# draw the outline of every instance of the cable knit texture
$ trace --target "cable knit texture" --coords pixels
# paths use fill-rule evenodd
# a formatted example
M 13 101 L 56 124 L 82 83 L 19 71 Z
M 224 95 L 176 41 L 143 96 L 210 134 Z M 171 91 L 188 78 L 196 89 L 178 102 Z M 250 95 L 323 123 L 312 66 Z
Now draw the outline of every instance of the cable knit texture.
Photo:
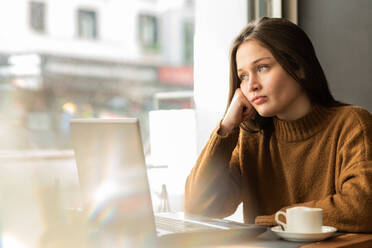
M 222 218 L 233 214 L 239 204 L 243 201 L 244 222 L 265 225 L 276 225 L 274 215 L 276 211 L 296 206 L 319 207 L 323 209 L 323 225 L 336 226 L 340 231 L 353 232 L 372 232 L 372 115 L 365 109 L 354 106 L 347 106 L 327 108 L 315 105 L 309 114 L 298 120 L 292 121 L 285 121 L 274 118 L 274 130 L 270 132 L 264 131 L 256 133 L 248 132 L 245 122 L 225 136 L 218 135 L 219 126 L 215 129 L 199 157 L 186 182 L 185 195 L 185 212 Z

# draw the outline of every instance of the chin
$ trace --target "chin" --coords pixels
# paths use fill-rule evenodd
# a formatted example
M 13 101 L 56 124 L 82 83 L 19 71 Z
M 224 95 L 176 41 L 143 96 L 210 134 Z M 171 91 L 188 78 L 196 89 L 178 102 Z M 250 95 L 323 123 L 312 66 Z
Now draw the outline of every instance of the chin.
M 271 111 L 267 109 L 256 109 L 257 112 L 260 116 L 265 117 L 272 117 L 276 116 L 276 112 L 275 111 Z
M 263 114 L 259 113 L 260 116 L 265 117 L 273 117 L 276 115 L 272 114 Z

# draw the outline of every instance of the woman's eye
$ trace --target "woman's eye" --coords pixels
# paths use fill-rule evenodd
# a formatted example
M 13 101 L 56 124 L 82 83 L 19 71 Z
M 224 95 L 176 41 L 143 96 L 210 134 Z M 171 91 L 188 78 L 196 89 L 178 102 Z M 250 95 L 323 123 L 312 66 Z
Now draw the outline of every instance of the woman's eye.
M 249 77 L 245 74 L 242 74 L 240 77 L 241 80 L 245 80 Z
M 264 65 L 260 66 L 259 66 L 258 70 L 260 71 L 258 72 L 264 72 L 268 70 L 268 66 Z

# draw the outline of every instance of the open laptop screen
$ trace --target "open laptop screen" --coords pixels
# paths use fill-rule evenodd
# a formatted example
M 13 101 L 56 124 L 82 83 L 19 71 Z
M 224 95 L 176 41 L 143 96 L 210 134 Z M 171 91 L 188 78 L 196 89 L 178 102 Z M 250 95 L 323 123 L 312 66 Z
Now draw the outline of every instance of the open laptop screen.
M 156 236 L 155 231 L 153 212 L 146 171 L 145 162 L 138 120 L 134 118 L 127 118 L 123 119 L 71 119 L 71 135 L 75 156 L 84 209 L 87 214 L 90 225 L 94 229 L 120 233 L 125 237 L 131 236 L 132 242 L 147 243 Z M 135 245 L 140 247 L 139 243 Z

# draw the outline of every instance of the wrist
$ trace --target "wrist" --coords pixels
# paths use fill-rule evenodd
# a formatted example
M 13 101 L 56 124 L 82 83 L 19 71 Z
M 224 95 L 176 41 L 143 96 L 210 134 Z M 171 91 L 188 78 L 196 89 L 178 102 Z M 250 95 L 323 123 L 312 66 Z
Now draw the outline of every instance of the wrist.
M 222 121 L 219 129 L 218 132 L 219 135 L 223 136 L 231 132 L 235 127 L 232 125 L 227 124 Z

